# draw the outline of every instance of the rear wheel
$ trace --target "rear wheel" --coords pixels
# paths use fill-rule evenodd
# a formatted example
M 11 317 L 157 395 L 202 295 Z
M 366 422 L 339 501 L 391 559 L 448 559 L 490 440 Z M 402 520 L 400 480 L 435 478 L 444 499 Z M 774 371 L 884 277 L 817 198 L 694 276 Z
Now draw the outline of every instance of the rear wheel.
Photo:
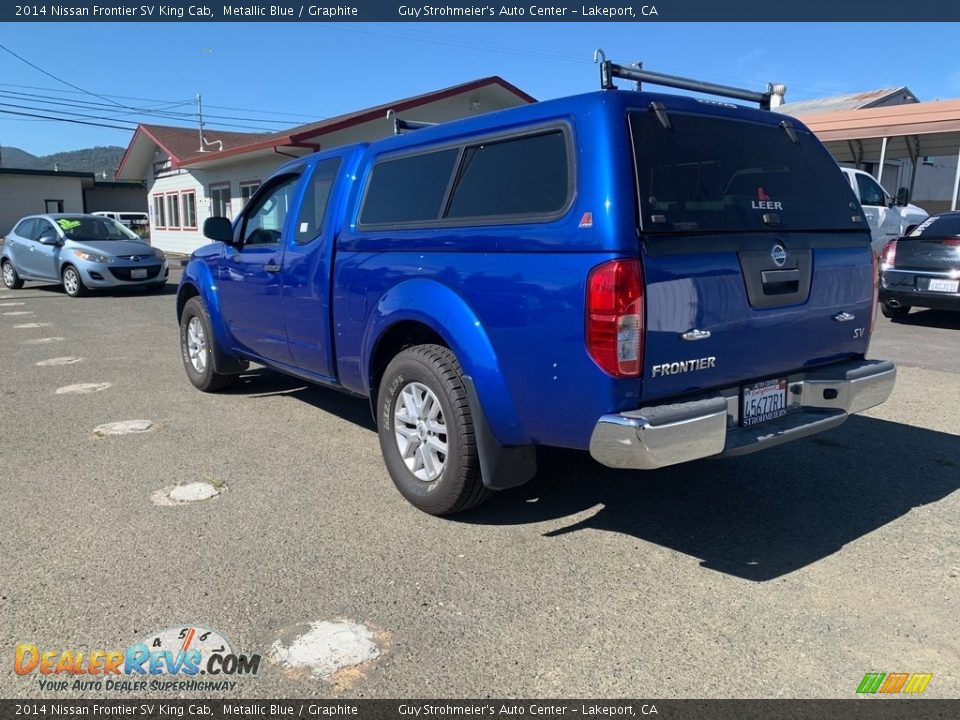
M 8 260 L 3 260 L 2 265 L 2 277 L 5 286 L 10 289 L 19 289 L 23 287 L 23 281 L 19 276 L 13 264 Z
M 479 504 L 493 494 L 482 484 L 474 426 L 459 364 L 450 349 L 437 345 L 420 345 L 403 350 L 387 366 L 381 381 L 378 396 L 378 426 L 381 448 L 388 471 L 395 485 L 408 501 L 421 510 L 434 515 L 446 515 L 466 510 Z
M 83 297 L 87 292 L 87 288 L 83 283 L 79 271 L 71 265 L 66 265 L 62 272 L 62 281 L 66 294 L 71 297 Z
M 892 307 L 885 303 L 881 304 L 881 311 L 884 317 L 891 319 L 900 319 L 905 318 L 909 313 L 912 307 L 901 305 Z
M 208 313 L 200 297 L 193 297 L 187 301 L 181 314 L 180 325 L 180 336 L 182 357 L 187 376 L 193 385 L 203 392 L 217 392 L 235 383 L 238 376 L 221 374 L 216 372 L 213 365 L 213 355 L 216 345 Z

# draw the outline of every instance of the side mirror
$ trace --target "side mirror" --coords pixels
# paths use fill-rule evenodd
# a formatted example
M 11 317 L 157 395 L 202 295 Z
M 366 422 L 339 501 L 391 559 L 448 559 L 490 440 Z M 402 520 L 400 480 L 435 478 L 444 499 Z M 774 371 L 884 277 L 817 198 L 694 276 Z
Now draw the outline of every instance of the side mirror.
M 209 239 L 230 244 L 233 240 L 233 231 L 231 223 L 227 218 L 221 217 L 210 217 L 205 220 L 203 228 L 203 235 Z
M 900 187 L 897 192 L 896 199 L 896 205 L 902 207 L 908 205 L 910 201 L 910 193 L 908 187 Z
M 61 244 L 61 240 L 55 231 L 49 230 L 43 233 L 38 239 L 38 241 L 41 245 L 50 246 L 57 246 Z

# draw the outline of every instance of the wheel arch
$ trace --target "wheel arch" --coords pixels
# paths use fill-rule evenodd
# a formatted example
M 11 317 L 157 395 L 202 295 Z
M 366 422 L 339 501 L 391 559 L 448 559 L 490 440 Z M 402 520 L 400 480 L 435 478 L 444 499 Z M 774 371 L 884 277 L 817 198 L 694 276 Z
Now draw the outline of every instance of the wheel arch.
M 397 285 L 383 296 L 370 317 L 362 350 L 362 376 L 367 383 L 373 416 L 377 420 L 377 396 L 380 379 L 390 360 L 405 348 L 418 344 L 437 344 L 448 348 L 458 360 L 477 428 L 477 435 L 484 482 L 488 487 L 500 489 L 521 484 L 535 475 L 536 463 L 532 441 L 522 427 L 493 345 L 480 319 L 465 300 L 448 287 L 434 281 L 416 279 Z

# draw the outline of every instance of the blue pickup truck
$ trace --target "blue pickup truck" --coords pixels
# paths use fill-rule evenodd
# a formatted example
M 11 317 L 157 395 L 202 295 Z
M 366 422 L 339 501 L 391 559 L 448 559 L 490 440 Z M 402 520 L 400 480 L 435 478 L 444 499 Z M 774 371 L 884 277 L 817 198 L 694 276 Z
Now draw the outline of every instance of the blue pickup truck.
M 601 91 L 514 108 L 317 153 L 289 162 L 264 184 L 235 221 L 210 217 L 203 231 L 214 242 L 197 250 L 186 266 L 176 297 L 184 365 L 190 381 L 203 392 L 225 389 L 251 362 L 369 399 L 388 472 L 401 493 L 418 508 L 438 516 L 471 508 L 498 490 L 522 484 L 536 474 L 536 445 L 586 449 L 600 463 L 614 468 L 653 469 L 716 455 L 738 456 L 835 427 L 849 416 L 887 400 L 896 377 L 893 363 L 865 359 L 875 316 L 877 271 L 862 210 L 830 155 L 802 123 L 767 110 L 770 92 L 758 94 L 760 109 L 684 96 L 616 89 L 611 78 L 651 79 L 639 71 L 604 61 Z M 725 87 L 696 86 L 723 95 Z

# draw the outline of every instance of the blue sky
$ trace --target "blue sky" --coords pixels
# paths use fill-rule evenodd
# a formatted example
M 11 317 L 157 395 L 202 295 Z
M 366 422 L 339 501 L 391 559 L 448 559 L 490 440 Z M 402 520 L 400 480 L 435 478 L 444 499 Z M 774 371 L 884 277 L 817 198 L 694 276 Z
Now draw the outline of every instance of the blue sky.
M 923 101 L 960 96 L 960 56 L 956 49 L 957 24 L 871 24 L 791 23 L 786 24 L 412 23 L 394 24 L 176 23 L 45 24 L 6 24 L 0 43 L 49 73 L 108 100 L 80 93 L 0 50 L 0 104 L 0 109 L 43 114 L 54 109 L 116 119 L 89 121 L 114 123 L 118 120 L 194 125 L 188 116 L 178 121 L 147 116 L 110 104 L 116 102 L 134 109 L 184 102 L 172 112 L 193 112 L 192 97 L 202 92 L 205 114 L 241 117 L 232 129 L 281 128 L 496 74 L 542 100 L 597 89 L 597 68 L 589 62 L 594 48 L 601 47 L 617 62 L 643 61 L 649 69 L 760 89 L 769 81 L 787 83 L 789 101 L 907 84 Z M 126 145 L 132 132 L 0 115 L 0 142 L 38 155 L 96 145 Z

